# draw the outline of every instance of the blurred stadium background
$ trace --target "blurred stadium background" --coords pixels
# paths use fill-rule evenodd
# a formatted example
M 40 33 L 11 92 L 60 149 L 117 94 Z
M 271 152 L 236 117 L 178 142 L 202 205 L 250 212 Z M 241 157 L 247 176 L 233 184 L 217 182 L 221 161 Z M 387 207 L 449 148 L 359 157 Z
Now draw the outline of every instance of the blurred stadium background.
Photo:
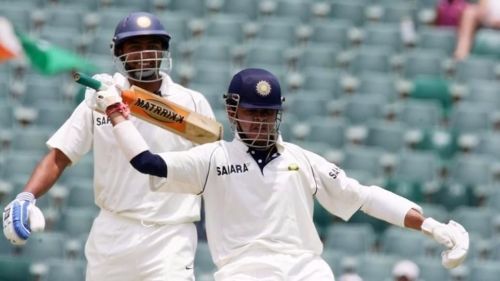
M 451 280 L 494 281 L 500 278 L 500 47 L 498 31 L 481 29 L 477 34 L 472 56 L 458 63 L 450 59 L 456 41 L 456 29 L 433 26 L 437 0 L 101 0 L 75 1 L 26 0 L 14 1 L 0 0 L 0 15 L 10 19 L 20 30 L 80 54 L 100 68 L 100 72 L 115 72 L 109 47 L 115 24 L 129 12 L 142 10 L 156 13 L 172 36 L 173 79 L 206 95 L 226 129 L 225 139 L 230 136 L 221 97 L 233 73 L 245 67 L 263 67 L 278 75 L 285 90 L 286 108 L 281 129 L 286 140 L 298 143 L 338 164 L 362 183 L 380 185 L 420 203 L 428 215 L 443 221 L 452 218 L 462 223 L 471 234 L 471 253 L 465 265 L 451 272 L 441 268 L 438 245 L 416 232 L 400 234 L 400 230 L 357 213 L 347 225 L 330 215 L 318 205 L 315 214 L 316 225 L 325 243 L 324 257 L 339 277 L 349 256 L 356 259 L 358 273 L 367 281 L 388 281 L 393 263 L 402 258 L 413 259 L 421 268 L 421 278 L 426 281 Z M 82 97 L 82 89 L 71 80 L 70 75 L 42 76 L 20 60 L 0 64 L 0 204 L 2 208 L 20 192 L 37 162 L 46 151 L 45 141 L 65 120 Z M 13 247 L 4 238 L 0 239 L 0 280 L 84 280 L 84 243 L 97 209 L 94 205 L 92 187 L 93 161 L 91 155 L 66 171 L 55 187 L 36 203 L 44 210 L 48 224 L 45 232 L 33 235 L 25 247 Z M 201 223 L 200 240 L 195 269 L 199 280 L 211 280 L 213 268 Z

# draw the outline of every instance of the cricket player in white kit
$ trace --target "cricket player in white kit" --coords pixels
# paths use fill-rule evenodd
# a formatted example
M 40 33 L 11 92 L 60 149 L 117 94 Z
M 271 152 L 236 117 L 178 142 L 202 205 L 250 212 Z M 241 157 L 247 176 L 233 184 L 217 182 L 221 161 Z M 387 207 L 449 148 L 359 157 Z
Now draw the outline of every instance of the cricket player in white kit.
M 56 181 L 66 167 L 76 162 L 92 148 L 94 155 L 94 183 L 95 201 L 101 211 L 93 224 L 85 249 L 88 262 L 86 280 L 149 281 L 194 280 L 193 262 L 197 241 L 197 232 L 193 222 L 200 219 L 200 196 L 189 194 L 152 192 L 149 187 L 149 177 L 135 170 L 119 149 L 112 131 L 110 120 L 105 114 L 92 110 L 95 106 L 95 91 L 90 89 L 86 93 L 86 101 L 82 102 L 64 124 L 47 142 L 51 150 L 38 166 L 21 194 L 4 210 L 4 234 L 14 244 L 24 244 L 28 238 L 31 230 L 43 230 L 43 215 L 35 205 L 35 199 L 43 195 Z M 100 74 L 93 77 L 107 84 L 128 88 L 132 85 L 136 85 L 206 116 L 214 117 L 212 109 L 206 99 L 199 93 L 185 88 L 173 82 L 167 73 L 170 68 L 169 44 L 170 36 L 156 17 L 148 13 L 139 12 L 128 15 L 117 25 L 112 44 L 112 51 L 120 72 L 113 75 Z M 190 141 L 132 116 L 129 120 L 145 138 L 148 146 L 158 151 L 177 151 L 189 149 L 194 146 Z
M 365 186 L 345 174 L 343 170 L 318 155 L 282 140 L 278 131 L 281 118 L 282 100 L 280 85 L 274 75 L 262 69 L 245 69 L 235 75 L 230 83 L 226 99 L 227 114 L 236 132 L 232 142 L 220 141 L 199 146 L 183 152 L 168 152 L 154 154 L 124 113 L 120 113 L 121 99 L 115 90 L 100 92 L 98 106 L 111 117 L 117 142 L 132 165 L 141 172 L 150 174 L 151 189 L 160 192 L 177 192 L 204 195 L 205 203 L 207 235 L 212 257 L 219 270 L 215 274 L 215 280 L 312 280 L 335 280 L 332 271 L 321 257 L 322 245 L 312 219 L 314 198 L 333 214 L 347 220 L 358 210 L 398 226 L 420 230 L 448 248 L 443 252 L 442 261 L 444 266 L 450 268 L 458 266 L 465 258 L 469 245 L 468 233 L 461 225 L 453 221 L 444 224 L 423 216 L 421 207 L 412 202 L 377 186 Z

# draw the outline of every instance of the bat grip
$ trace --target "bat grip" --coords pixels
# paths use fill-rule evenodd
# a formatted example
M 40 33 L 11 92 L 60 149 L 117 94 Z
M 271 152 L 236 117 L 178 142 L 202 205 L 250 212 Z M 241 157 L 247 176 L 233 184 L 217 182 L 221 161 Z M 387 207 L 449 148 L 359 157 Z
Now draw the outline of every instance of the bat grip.
M 102 90 L 105 88 L 101 82 L 83 73 L 79 72 L 75 72 L 73 75 L 74 81 L 82 85 L 86 86 L 95 90 Z

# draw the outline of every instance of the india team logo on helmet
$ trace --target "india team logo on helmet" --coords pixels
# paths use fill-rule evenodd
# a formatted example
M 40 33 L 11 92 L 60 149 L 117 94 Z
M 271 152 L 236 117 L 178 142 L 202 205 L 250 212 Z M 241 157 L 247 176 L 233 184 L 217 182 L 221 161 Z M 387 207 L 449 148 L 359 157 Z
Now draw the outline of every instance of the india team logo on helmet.
M 152 23 L 150 18 L 145 16 L 141 16 L 137 18 L 137 25 L 143 28 L 148 28 L 150 27 Z
M 271 92 L 271 85 L 266 81 L 259 81 L 256 86 L 256 90 L 258 94 L 262 96 L 266 96 L 270 94 Z
M 236 73 L 231 80 L 226 97 L 230 100 L 238 101 L 238 106 L 245 108 L 260 109 L 282 109 L 282 105 L 283 99 L 281 95 L 281 90 L 279 82 L 276 76 L 264 69 L 252 68 L 248 68 Z

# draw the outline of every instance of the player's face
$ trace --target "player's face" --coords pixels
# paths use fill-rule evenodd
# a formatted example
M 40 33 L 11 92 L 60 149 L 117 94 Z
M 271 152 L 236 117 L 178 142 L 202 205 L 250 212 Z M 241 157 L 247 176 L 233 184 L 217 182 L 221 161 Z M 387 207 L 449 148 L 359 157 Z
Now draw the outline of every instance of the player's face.
M 122 55 L 120 58 L 125 64 L 125 69 L 133 76 L 140 80 L 156 79 L 163 57 L 163 44 L 158 38 L 149 36 L 138 36 L 140 37 L 135 37 L 128 40 L 123 43 L 121 51 Z
M 238 107 L 237 114 L 238 129 L 240 133 L 240 137 L 247 143 L 254 147 L 258 147 L 265 148 L 270 146 L 270 144 L 274 143 L 277 137 L 277 130 L 278 110 L 270 109 L 249 109 Z

